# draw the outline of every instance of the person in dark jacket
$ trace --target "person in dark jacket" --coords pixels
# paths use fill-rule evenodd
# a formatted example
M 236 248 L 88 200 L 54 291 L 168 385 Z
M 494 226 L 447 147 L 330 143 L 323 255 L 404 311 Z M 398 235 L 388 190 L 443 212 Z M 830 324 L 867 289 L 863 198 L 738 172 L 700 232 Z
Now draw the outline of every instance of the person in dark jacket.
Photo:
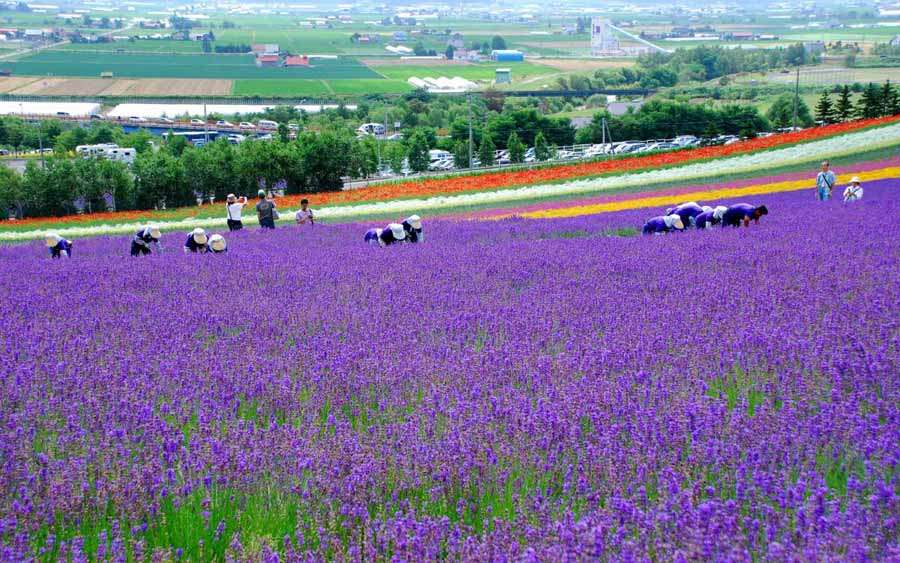
M 676 214 L 681 218 L 685 228 L 695 226 L 697 216 L 701 214 L 706 210 L 695 202 L 685 202 L 667 210 L 666 215 Z
M 722 216 L 722 227 L 730 226 L 735 227 L 739 227 L 742 221 L 745 227 L 749 227 L 751 219 L 758 224 L 760 217 L 768 214 L 768 210 L 765 205 L 759 206 L 755 206 L 748 204 L 742 203 L 729 206 Z
M 698 229 L 709 229 L 721 222 L 723 214 L 728 208 L 725 206 L 718 206 L 714 208 L 705 208 L 704 212 L 699 215 L 695 218 L 695 227 Z
M 406 240 L 411 243 L 415 243 L 424 242 L 424 236 L 422 228 L 421 218 L 417 215 L 412 215 L 401 223 L 406 234 Z
M 193 252 L 203 253 L 207 252 L 207 246 L 208 238 L 204 229 L 198 227 L 188 234 L 184 247 L 184 253 Z
M 151 243 L 156 248 L 157 252 L 161 252 L 162 248 L 160 244 L 161 234 L 160 230 L 158 226 L 152 226 L 148 225 L 137 232 L 132 239 L 130 252 L 131 256 L 148 255 L 152 253 L 150 247 Z
M 51 233 L 45 236 L 45 244 L 49 251 L 51 258 L 59 258 L 64 257 L 71 258 L 72 254 L 73 241 L 65 239 L 55 233 Z
M 383 230 L 379 228 L 374 228 L 367 230 L 364 236 L 364 242 L 374 245 L 380 245 L 380 236 Z
M 654 217 L 648 220 L 644 225 L 642 229 L 642 234 L 664 234 L 676 230 L 684 230 L 684 224 L 680 216 L 672 213 L 671 215 Z

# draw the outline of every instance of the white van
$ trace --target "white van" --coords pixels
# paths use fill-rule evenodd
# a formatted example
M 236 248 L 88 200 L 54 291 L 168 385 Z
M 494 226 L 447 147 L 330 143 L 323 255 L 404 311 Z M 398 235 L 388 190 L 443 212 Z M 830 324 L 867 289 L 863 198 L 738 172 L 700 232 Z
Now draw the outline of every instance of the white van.
M 132 148 L 120 148 L 116 148 L 108 149 L 105 155 L 107 159 L 119 161 L 129 165 L 133 164 L 136 157 L 136 149 Z
M 278 130 L 278 123 L 274 121 L 268 120 L 259 120 L 257 124 L 258 128 L 266 130 Z
M 107 150 L 120 148 L 114 143 L 109 143 L 107 144 L 83 145 L 76 146 L 76 153 L 86 158 L 105 156 Z
M 360 135 L 374 135 L 379 136 L 384 135 L 386 131 L 385 126 L 379 123 L 364 123 L 358 127 L 357 132 Z

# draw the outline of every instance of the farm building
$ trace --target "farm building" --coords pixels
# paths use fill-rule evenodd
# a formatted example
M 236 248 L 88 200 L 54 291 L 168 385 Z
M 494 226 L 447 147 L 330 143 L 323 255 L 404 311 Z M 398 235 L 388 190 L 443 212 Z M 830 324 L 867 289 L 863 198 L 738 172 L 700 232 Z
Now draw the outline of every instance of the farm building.
M 259 54 L 275 54 L 279 53 L 279 44 L 251 44 L 251 52 Z
M 284 58 L 283 66 L 288 67 L 298 67 L 309 66 L 309 58 L 304 55 L 302 56 L 288 56 Z
M 280 59 L 278 55 L 264 54 L 257 57 L 256 62 L 257 67 L 271 67 L 278 66 L 280 62 Z
M 41 41 L 44 37 L 44 31 L 39 29 L 26 29 L 23 35 L 25 40 L 36 41 Z
M 0 28 L 0 38 L 5 39 L 11 39 L 15 37 L 17 33 L 17 30 L 12 28 Z
M 495 83 L 499 84 L 510 83 L 512 82 L 511 77 L 511 69 L 507 68 L 497 68 L 495 76 Z
M 491 60 L 498 62 L 509 62 L 524 61 L 524 55 L 522 52 L 515 50 L 493 50 L 491 53 Z

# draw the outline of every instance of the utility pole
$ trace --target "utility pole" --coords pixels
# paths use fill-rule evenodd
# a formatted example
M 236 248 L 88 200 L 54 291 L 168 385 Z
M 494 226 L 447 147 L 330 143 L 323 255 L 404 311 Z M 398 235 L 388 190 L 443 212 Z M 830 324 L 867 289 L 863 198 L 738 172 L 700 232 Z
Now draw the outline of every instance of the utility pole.
M 797 125 L 798 113 L 799 91 L 800 65 L 798 65 L 797 68 L 795 83 L 795 95 L 793 109 L 792 130 L 796 131 Z
M 473 168 L 473 141 L 472 118 L 472 99 L 470 95 L 468 98 L 468 168 Z
M 601 125 L 602 143 L 604 146 L 607 142 L 607 137 L 606 133 L 607 129 L 607 121 L 605 117 L 604 117 L 602 118 L 601 119 Z
M 209 133 L 208 129 L 207 110 L 207 105 L 204 101 L 203 107 L 204 117 L 204 121 L 205 145 L 209 145 Z
M 44 154 L 42 140 L 42 120 L 38 118 L 39 130 L 39 149 L 41 161 L 41 169 L 45 168 Z

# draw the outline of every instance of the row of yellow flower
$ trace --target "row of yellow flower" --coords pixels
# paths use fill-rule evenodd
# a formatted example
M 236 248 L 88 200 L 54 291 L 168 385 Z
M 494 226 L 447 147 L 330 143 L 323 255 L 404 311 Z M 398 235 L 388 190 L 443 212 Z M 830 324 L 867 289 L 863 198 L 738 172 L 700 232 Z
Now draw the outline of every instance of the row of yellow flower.
M 483 218 L 487 220 L 496 220 L 514 216 L 518 217 L 539 219 L 546 218 L 564 218 L 642 208 L 671 206 L 686 201 L 700 200 L 707 201 L 773 193 L 808 189 L 813 197 L 810 179 L 799 180 L 762 184 L 738 188 L 727 188 L 668 195 L 638 198 L 626 200 L 517 213 L 507 213 Z M 862 182 L 894 178 L 900 176 L 900 167 L 888 167 L 881 169 L 843 175 L 839 179 L 839 184 L 847 183 L 852 176 L 859 176 Z

